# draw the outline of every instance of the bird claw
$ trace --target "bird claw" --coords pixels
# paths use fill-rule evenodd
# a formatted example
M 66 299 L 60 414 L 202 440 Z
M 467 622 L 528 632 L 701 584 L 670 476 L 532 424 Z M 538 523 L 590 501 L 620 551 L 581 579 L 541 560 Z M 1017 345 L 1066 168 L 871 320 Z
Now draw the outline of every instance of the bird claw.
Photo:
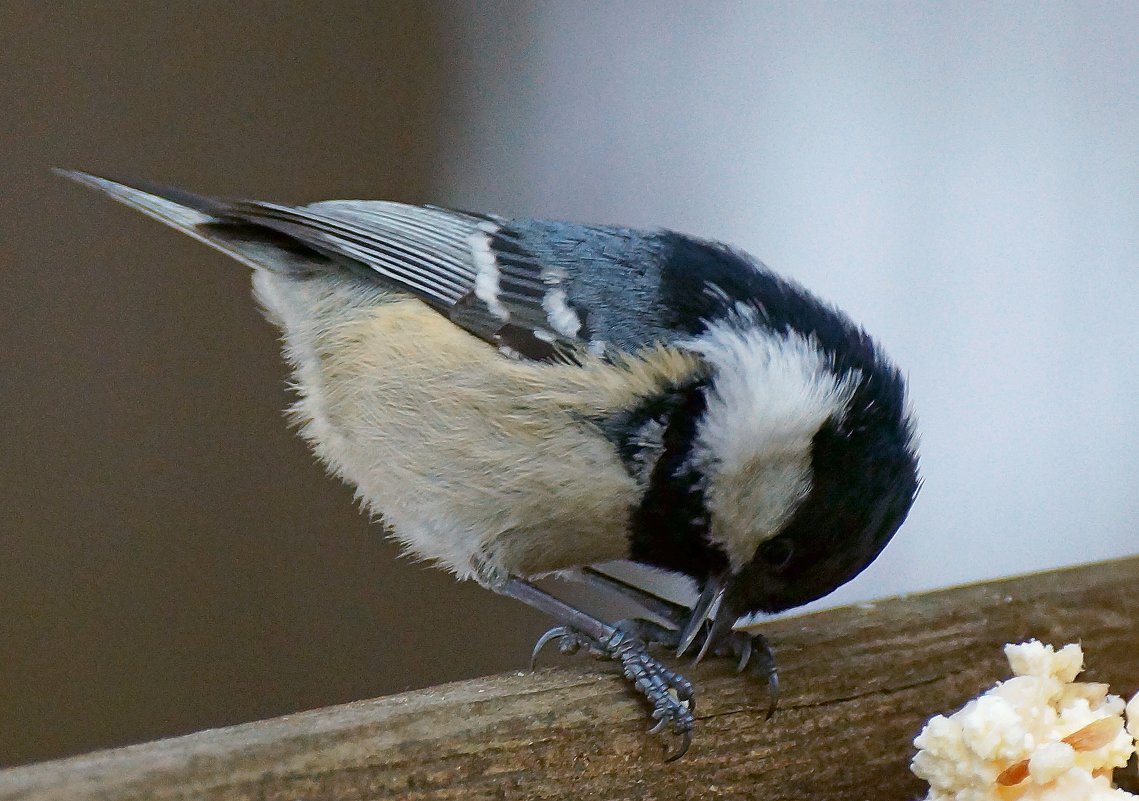
M 750 638 L 745 640 L 742 645 L 736 670 L 737 673 L 741 673 L 745 670 L 753 652 L 753 644 Z
M 692 738 L 692 731 L 689 729 L 680 734 L 680 742 L 675 751 L 670 753 L 666 752 L 665 758 L 665 762 L 673 762 L 683 757 L 688 750 L 690 746 Z
M 652 707 L 652 718 L 658 722 L 648 731 L 654 735 L 669 730 L 681 739 L 675 750 L 666 752 L 665 761 L 674 761 L 684 755 L 690 746 L 695 720 L 694 688 L 689 681 L 648 654 L 645 642 L 619 628 L 613 629 L 612 634 L 602 640 L 596 640 L 569 627 L 561 626 L 549 630 L 539 638 L 532 655 L 531 670 L 538 654 L 550 641 L 559 640 L 559 651 L 569 655 L 583 648 L 595 656 L 611 659 L 620 664 L 624 676 Z
M 541 652 L 550 642 L 557 641 L 559 652 L 564 655 L 572 655 L 583 649 L 596 658 L 604 658 L 608 656 L 593 639 L 567 626 L 557 626 L 546 631 L 537 641 L 532 651 L 529 666 L 530 673 L 535 671 L 537 659 Z
M 549 629 L 540 636 L 533 647 L 529 663 L 529 670 L 531 673 L 535 671 L 537 658 L 548 643 L 560 637 L 564 637 L 570 634 L 569 629 L 560 626 Z
M 765 637 L 761 634 L 751 634 L 741 631 L 731 631 L 709 649 L 707 640 L 712 636 L 712 628 L 705 622 L 696 641 L 703 643 L 694 664 L 707 653 L 717 657 L 736 659 L 736 673 L 742 673 L 749 668 L 766 678 L 769 701 L 766 717 L 770 718 L 777 708 L 780 692 L 779 676 L 774 653 Z
M 695 642 L 701 643 L 701 651 L 717 657 L 736 659 L 736 673 L 742 673 L 749 668 L 766 678 L 768 693 L 770 699 L 767 714 L 769 719 L 777 707 L 780 692 L 779 677 L 774 653 L 765 637 L 760 634 L 750 634 L 740 631 L 730 631 L 718 644 L 706 650 L 704 646 L 712 628 L 705 622 L 699 631 Z M 614 626 L 627 635 L 651 644 L 658 644 L 670 649 L 676 648 L 679 638 L 678 631 L 643 619 L 630 619 L 617 622 Z M 689 707 L 694 710 L 694 700 Z
M 776 710 L 780 693 L 779 677 L 774 653 L 763 634 L 750 634 L 740 631 L 731 631 L 714 647 L 705 650 L 706 641 L 711 632 L 711 626 L 705 621 L 695 641 L 701 644 L 701 651 L 722 658 L 736 659 L 736 673 L 742 673 L 750 667 L 755 672 L 765 677 L 770 701 L 766 715 L 769 719 Z M 614 627 L 628 635 L 650 644 L 658 644 L 670 649 L 676 649 L 679 635 L 677 631 L 647 620 L 637 618 L 618 621 Z M 694 698 L 690 703 L 690 709 L 695 709 Z
M 769 700 L 767 715 L 768 719 L 773 715 L 778 703 L 780 691 L 779 676 L 774 654 L 766 638 L 761 634 L 751 634 L 735 630 L 715 653 L 721 656 L 737 658 L 737 673 L 743 673 L 750 665 L 753 670 L 766 677 Z

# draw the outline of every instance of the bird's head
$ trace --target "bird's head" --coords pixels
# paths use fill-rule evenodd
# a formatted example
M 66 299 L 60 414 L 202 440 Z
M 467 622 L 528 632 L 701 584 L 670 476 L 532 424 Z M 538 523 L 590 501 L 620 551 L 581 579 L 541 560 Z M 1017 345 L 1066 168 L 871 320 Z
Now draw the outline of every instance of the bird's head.
M 908 515 L 919 486 L 914 426 L 902 376 L 868 335 L 837 310 L 750 260 L 745 272 L 738 263 L 749 257 L 715 246 L 703 245 L 691 250 L 683 281 L 703 276 L 703 285 L 686 288 L 700 320 L 683 346 L 699 355 L 703 368 L 699 379 L 674 394 L 671 409 L 662 419 L 660 439 L 644 502 L 635 517 L 634 558 L 686 573 L 702 584 L 712 583 L 722 589 L 721 615 L 732 620 L 747 613 L 783 611 L 822 597 L 856 576 L 880 553 Z

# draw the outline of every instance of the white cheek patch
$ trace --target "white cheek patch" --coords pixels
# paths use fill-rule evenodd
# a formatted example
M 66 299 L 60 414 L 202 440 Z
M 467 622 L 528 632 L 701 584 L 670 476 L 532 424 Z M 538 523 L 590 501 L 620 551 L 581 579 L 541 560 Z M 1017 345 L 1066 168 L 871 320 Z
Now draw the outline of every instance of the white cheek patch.
M 809 452 L 793 446 L 780 451 L 772 449 L 733 469 L 719 469 L 714 473 L 705 490 L 705 502 L 711 517 L 709 539 L 723 550 L 728 557 L 731 569 L 735 572 L 752 559 L 759 544 L 777 533 L 810 490 L 811 474 Z
M 710 538 L 727 552 L 733 571 L 752 559 L 758 544 L 776 534 L 810 490 L 811 439 L 828 419 L 842 417 L 859 375 L 838 377 L 815 342 L 796 333 L 780 334 L 749 325 L 740 317 L 713 325 L 701 336 L 684 344 L 702 356 L 712 369 L 712 383 L 708 393 L 707 410 L 698 427 L 694 458 L 706 478 L 705 499 L 713 518 Z
M 479 232 L 472 234 L 468 239 L 474 264 L 477 270 L 474 283 L 475 296 L 484 303 L 495 316 L 504 321 L 510 320 L 509 310 L 502 304 L 499 297 L 500 289 L 500 275 L 495 256 L 491 248 L 491 235 L 497 231 L 499 227 L 492 224 L 484 224 Z

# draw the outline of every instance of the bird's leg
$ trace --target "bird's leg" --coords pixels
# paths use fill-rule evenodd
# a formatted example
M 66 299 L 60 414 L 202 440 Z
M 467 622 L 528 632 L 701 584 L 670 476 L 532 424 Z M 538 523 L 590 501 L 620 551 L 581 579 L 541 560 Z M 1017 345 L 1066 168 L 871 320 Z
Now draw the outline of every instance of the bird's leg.
M 681 739 L 677 749 L 666 757 L 669 762 L 678 758 L 688 750 L 695 721 L 693 687 L 687 680 L 648 654 L 644 641 L 621 628 L 607 624 L 554 597 L 525 580 L 511 577 L 495 588 L 499 593 L 516 599 L 555 618 L 561 625 L 545 633 L 538 641 L 532 659 L 549 642 L 557 640 L 562 651 L 567 654 L 583 648 L 599 658 L 608 658 L 620 663 L 624 675 L 652 706 L 652 716 L 656 723 L 650 731 L 655 734 L 668 728 Z
M 688 650 L 694 640 L 702 643 L 696 662 L 708 653 L 721 657 L 738 659 L 737 672 L 743 672 L 750 663 L 755 670 L 766 678 L 770 700 L 769 715 L 775 710 L 779 694 L 779 680 L 774 654 L 764 635 L 736 631 L 722 632 L 718 642 L 711 642 L 712 626 L 707 617 L 715 592 L 715 585 L 710 581 L 695 608 L 691 609 L 663 598 L 649 591 L 591 567 L 583 567 L 579 574 L 590 584 L 613 594 L 634 601 L 646 611 L 667 623 L 668 627 L 639 619 L 618 622 L 617 626 L 647 643 L 658 644 L 683 652 Z M 692 639 L 680 649 L 683 632 L 692 632 Z
M 617 595 L 632 601 L 648 612 L 663 620 L 679 632 L 688 620 L 691 610 L 687 607 L 661 597 L 649 591 L 591 567 L 581 567 L 578 573 L 587 583 L 600 588 L 612 595 Z

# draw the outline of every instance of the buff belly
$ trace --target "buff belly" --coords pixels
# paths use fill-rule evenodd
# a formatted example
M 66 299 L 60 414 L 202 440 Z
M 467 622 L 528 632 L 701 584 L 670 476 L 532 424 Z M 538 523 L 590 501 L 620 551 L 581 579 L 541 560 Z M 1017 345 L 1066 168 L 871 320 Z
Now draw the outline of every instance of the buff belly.
M 300 399 L 293 410 L 307 440 L 332 471 L 355 486 L 362 501 L 383 520 L 413 555 L 436 561 L 459 575 L 493 585 L 509 574 L 527 577 L 628 556 L 628 520 L 642 493 L 610 444 L 585 418 L 628 403 L 630 393 L 648 393 L 694 369 L 691 358 L 658 348 L 648 360 L 616 366 L 598 361 L 583 367 L 517 361 L 470 335 L 416 299 L 330 275 L 304 279 L 256 271 L 254 281 L 258 298 L 284 333 L 286 355 L 294 368 Z

